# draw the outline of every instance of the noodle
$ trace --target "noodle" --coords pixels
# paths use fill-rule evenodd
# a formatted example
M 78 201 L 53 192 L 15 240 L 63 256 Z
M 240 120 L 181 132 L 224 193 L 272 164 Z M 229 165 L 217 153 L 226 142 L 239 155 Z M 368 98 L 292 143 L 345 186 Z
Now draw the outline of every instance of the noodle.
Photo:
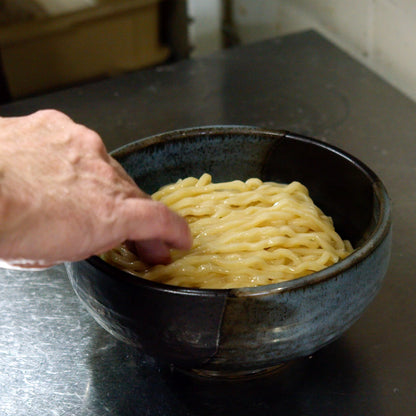
M 193 247 L 187 253 L 172 249 L 172 262 L 167 265 L 147 266 L 123 245 L 103 254 L 102 259 L 124 270 L 147 279 L 171 285 L 204 288 L 232 288 L 265 285 L 298 278 L 323 269 L 341 260 L 352 252 L 352 245 L 347 241 L 343 241 L 334 229 L 332 219 L 324 214 L 312 201 L 305 186 L 298 182 L 283 185 L 254 178 L 243 181 L 213 183 L 209 174 L 203 174 L 199 179 L 190 177 L 163 187 L 151 196 L 156 200 L 161 201 L 186 219 L 193 235 Z

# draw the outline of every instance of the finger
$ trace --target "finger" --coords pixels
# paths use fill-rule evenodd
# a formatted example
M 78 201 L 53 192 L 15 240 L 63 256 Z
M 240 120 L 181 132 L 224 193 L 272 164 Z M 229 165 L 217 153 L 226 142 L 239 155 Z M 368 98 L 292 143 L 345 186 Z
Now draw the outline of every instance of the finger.
M 187 223 L 185 220 L 162 203 L 150 199 L 136 198 L 131 198 L 124 201 L 124 204 L 119 213 L 118 218 L 120 222 L 119 226 L 123 229 L 127 239 L 135 241 L 152 240 L 158 240 L 163 241 L 169 247 L 186 250 L 192 246 L 192 237 Z
M 152 240 L 146 240 L 135 242 L 135 250 L 138 257 L 143 261 L 148 264 L 169 264 L 171 261 L 171 256 L 169 247 L 161 240 L 154 239 Z

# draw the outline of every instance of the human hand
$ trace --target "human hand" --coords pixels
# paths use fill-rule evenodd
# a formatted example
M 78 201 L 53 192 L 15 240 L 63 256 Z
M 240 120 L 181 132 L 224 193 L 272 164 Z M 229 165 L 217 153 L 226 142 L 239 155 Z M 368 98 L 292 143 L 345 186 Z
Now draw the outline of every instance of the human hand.
M 147 263 L 167 263 L 170 259 L 169 248 L 189 249 L 192 243 L 189 228 L 184 220 L 161 203 L 154 201 L 139 188 L 118 163 L 107 152 L 99 135 L 86 127 L 75 123 L 64 114 L 54 110 L 43 110 L 25 117 L 0 118 L 0 263 L 9 267 L 46 267 L 66 261 L 77 261 L 108 250 L 126 240 L 134 242 L 139 256 Z

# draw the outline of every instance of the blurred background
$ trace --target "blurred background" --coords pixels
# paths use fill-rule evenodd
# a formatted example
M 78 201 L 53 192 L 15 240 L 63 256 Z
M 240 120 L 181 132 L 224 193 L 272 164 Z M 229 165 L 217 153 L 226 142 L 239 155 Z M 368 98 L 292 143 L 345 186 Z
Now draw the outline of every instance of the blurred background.
M 219 50 L 308 29 L 314 29 L 356 58 L 412 99 L 416 99 L 416 2 L 407 0 L 255 0 L 0 0 L 0 55 L 1 59 L 0 100 L 6 102 L 116 75 L 130 71 L 208 54 Z

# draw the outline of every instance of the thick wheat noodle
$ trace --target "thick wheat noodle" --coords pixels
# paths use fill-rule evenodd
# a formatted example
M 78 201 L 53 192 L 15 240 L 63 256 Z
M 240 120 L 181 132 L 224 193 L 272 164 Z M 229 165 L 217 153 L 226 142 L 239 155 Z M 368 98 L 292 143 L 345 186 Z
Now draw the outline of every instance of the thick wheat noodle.
M 232 288 L 264 285 L 298 278 L 323 269 L 341 260 L 352 252 L 351 244 L 341 239 L 334 229 L 332 219 L 324 214 L 313 202 L 309 196 L 307 188 L 298 182 L 283 185 L 254 178 L 248 180 L 213 183 L 209 174 L 203 174 L 199 179 L 190 177 L 164 187 L 151 196 L 156 200 L 161 201 L 187 219 L 194 239 L 193 247 L 189 252 L 172 251 L 172 263 L 168 265 L 147 266 L 123 245 L 103 254 L 101 258 L 133 274 L 162 283 L 188 287 L 211 288 Z

